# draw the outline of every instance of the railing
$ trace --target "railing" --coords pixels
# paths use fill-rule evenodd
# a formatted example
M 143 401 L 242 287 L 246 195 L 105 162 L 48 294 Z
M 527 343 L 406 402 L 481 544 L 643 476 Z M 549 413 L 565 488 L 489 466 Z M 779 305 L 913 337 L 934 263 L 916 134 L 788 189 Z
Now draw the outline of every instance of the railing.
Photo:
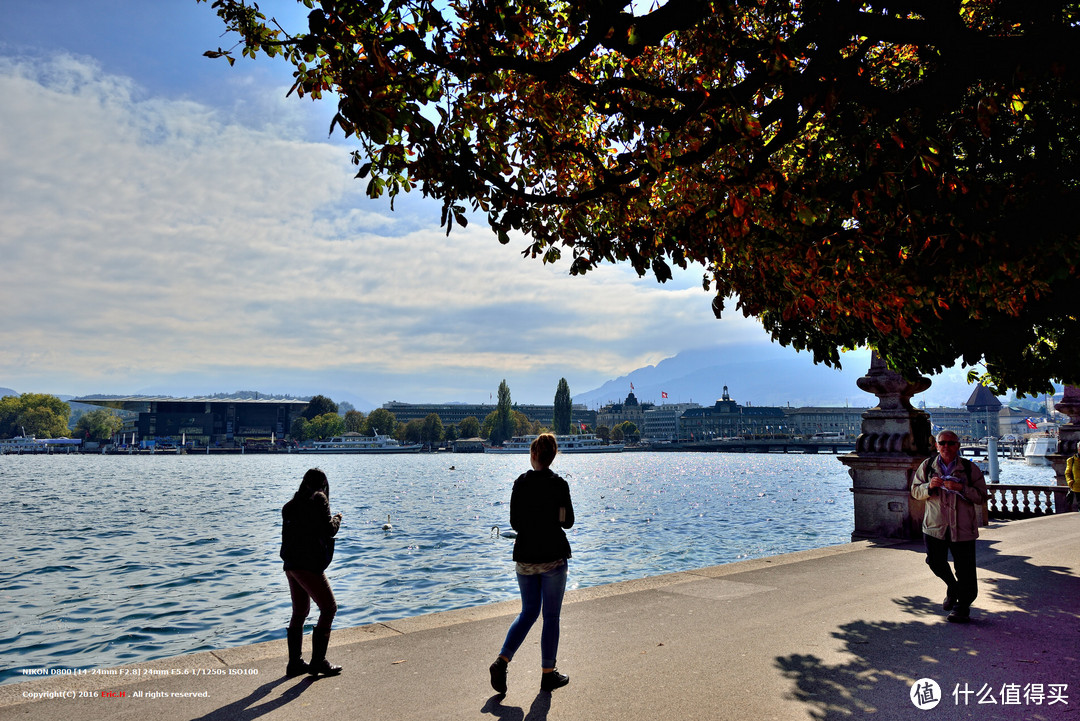
M 1066 486 L 1029 485 L 1025 484 L 987 484 L 990 494 L 987 506 L 989 517 L 999 519 L 1019 519 L 1050 515 L 1065 511 L 1065 495 L 1068 490 Z

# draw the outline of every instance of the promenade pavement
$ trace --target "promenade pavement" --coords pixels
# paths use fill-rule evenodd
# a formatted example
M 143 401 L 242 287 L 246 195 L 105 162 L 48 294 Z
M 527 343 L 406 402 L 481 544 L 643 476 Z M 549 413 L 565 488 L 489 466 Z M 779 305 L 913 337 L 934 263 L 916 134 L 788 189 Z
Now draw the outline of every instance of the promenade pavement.
M 559 667 L 571 677 L 570 685 L 551 693 L 539 692 L 539 621 L 510 667 L 508 695 L 500 696 L 490 690 L 487 671 L 519 606 L 516 601 L 334 631 L 329 657 L 346 668 L 342 676 L 285 678 L 285 641 L 171 658 L 115 669 L 120 675 L 61 676 L 0 686 L 0 720 L 171 720 L 352 719 L 379 721 L 600 721 L 808 719 L 1080 719 L 1080 513 L 1053 517 L 991 524 L 978 543 L 980 593 L 970 625 L 947 624 L 941 605 L 944 587 L 926 568 L 920 544 L 860 542 L 568 592 L 563 612 Z M 921 678 L 938 683 L 938 707 L 921 711 L 910 697 Z

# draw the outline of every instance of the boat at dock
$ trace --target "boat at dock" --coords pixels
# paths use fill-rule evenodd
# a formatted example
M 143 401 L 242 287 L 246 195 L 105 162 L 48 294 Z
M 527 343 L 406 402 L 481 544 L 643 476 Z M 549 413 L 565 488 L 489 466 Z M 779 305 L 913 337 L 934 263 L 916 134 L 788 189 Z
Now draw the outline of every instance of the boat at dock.
M 1027 464 L 1032 465 L 1048 466 L 1050 463 L 1048 456 L 1057 452 L 1057 439 L 1054 435 L 1044 434 L 1030 436 L 1024 446 L 1024 459 Z
M 556 435 L 556 439 L 559 453 L 617 453 L 624 450 L 624 444 L 608 444 L 594 434 L 577 434 L 575 435 Z M 538 437 L 535 435 L 516 436 L 506 442 L 501 446 L 486 446 L 483 452 L 497 454 L 528 454 L 533 440 Z
M 0 455 L 7 454 L 33 454 L 78 452 L 82 443 L 81 439 L 60 438 L 52 439 L 38 439 L 32 436 L 20 436 L 8 439 L 0 439 Z
M 300 453 L 367 454 L 417 453 L 422 449 L 422 444 L 403 444 L 391 437 L 385 435 L 365 436 L 358 434 L 350 433 L 324 440 L 314 441 L 311 446 L 301 446 L 295 450 Z

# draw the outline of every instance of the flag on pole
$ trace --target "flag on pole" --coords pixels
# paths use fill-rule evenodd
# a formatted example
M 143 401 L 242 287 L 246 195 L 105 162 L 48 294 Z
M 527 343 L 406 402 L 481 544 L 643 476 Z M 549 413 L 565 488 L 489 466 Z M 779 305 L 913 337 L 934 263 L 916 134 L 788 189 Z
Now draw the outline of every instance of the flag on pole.
M 634 389 L 634 386 L 632 382 L 631 381 L 630 386 L 631 391 L 635 390 Z
M 666 399 L 668 398 L 668 394 L 666 392 L 662 391 L 661 393 L 662 399 Z
M 1028 428 L 1033 430 L 1037 429 L 1037 424 L 1030 419 L 1032 418 L 1024 418 L 1025 422 L 1028 427 Z
M 582 432 L 586 431 L 586 425 L 584 422 L 580 422 L 580 428 Z

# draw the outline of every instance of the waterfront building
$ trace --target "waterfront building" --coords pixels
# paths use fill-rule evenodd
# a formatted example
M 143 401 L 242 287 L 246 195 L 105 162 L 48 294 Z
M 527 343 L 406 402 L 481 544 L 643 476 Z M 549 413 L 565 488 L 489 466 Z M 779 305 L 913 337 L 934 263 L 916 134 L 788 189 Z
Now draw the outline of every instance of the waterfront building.
M 978 385 L 974 390 L 965 405 L 970 415 L 970 434 L 975 439 L 990 437 L 997 438 L 1001 435 L 999 421 L 999 413 L 1002 408 L 1002 404 L 991 391 L 982 385 Z
M 654 408 L 654 404 L 648 402 L 644 403 L 639 402 L 632 390 L 622 403 L 611 403 L 599 409 L 596 413 L 596 427 L 603 426 L 612 428 L 626 421 L 633 423 L 641 432 L 643 428 L 645 419 L 645 412 Z
M 1018 409 L 1006 406 L 999 411 L 998 416 L 999 429 L 1002 437 L 1010 435 L 1019 438 L 1031 433 L 1032 429 L 1027 424 L 1027 419 L 1032 418 L 1032 421 L 1039 417 L 1030 410 L 1026 409 Z
M 285 399 L 135 397 L 100 397 L 73 398 L 75 402 L 135 412 L 137 417 L 127 422 L 120 435 L 125 438 L 133 434 L 135 443 L 166 441 L 179 444 L 181 440 L 200 446 L 241 445 L 248 440 L 284 439 L 292 424 L 308 404 L 307 400 Z
M 776 436 L 790 434 L 786 424 L 784 409 L 779 407 L 740 405 L 730 398 L 727 386 L 723 387 L 723 396 L 713 406 L 687 409 L 680 419 L 682 438 L 692 440 L 703 440 L 715 438 Z
M 942 430 L 952 430 L 962 439 L 968 439 L 973 438 L 972 432 L 971 413 L 965 408 L 933 407 L 922 408 L 930 417 L 932 431 L 935 435 Z
M 643 424 L 640 428 L 642 439 L 675 441 L 681 437 L 681 417 L 689 409 L 702 407 L 697 403 L 677 403 L 675 404 L 663 404 L 645 411 L 643 415 Z
M 794 408 L 786 407 L 784 411 L 788 435 L 810 437 L 819 434 L 840 435 L 847 439 L 855 439 L 861 431 L 863 415 L 869 408 L 835 407 L 802 407 Z
M 391 401 L 383 404 L 382 408 L 393 413 L 397 421 L 404 423 L 417 419 L 424 420 L 432 413 L 437 414 L 444 425 L 457 424 L 469 416 L 474 417 L 482 423 L 487 416 L 498 408 L 495 404 L 438 403 L 407 403 L 396 401 Z M 514 404 L 513 409 L 525 415 L 530 420 L 548 428 L 553 424 L 554 405 Z M 578 426 L 583 423 L 590 427 L 596 424 L 596 411 L 591 411 L 583 404 L 573 404 L 571 408 L 571 421 L 573 425 Z

